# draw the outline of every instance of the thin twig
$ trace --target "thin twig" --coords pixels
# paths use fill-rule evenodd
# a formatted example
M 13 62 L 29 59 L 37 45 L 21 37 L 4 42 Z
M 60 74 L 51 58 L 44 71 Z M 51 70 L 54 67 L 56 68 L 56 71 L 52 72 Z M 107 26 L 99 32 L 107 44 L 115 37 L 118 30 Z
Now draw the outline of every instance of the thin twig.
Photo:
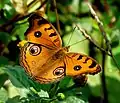
M 109 13 L 109 6 L 107 0 L 104 0 L 104 7 L 106 12 Z
M 106 53 L 102 51 L 102 68 L 101 81 L 102 86 L 103 98 L 103 103 L 108 103 L 108 93 L 106 83 L 105 70 L 106 57 Z M 103 45 L 103 38 L 102 40 L 102 47 Z M 108 50 L 106 47 L 106 52 Z
M 98 25 L 101 32 L 104 37 L 106 44 L 108 48 L 109 53 L 110 51 L 110 56 L 111 56 L 118 69 L 120 70 L 120 68 L 116 60 L 115 59 L 114 55 L 113 54 L 110 42 L 107 37 L 106 33 L 103 27 L 103 24 L 98 17 L 90 4 L 89 2 L 88 4 L 89 8 L 91 13 L 95 19 Z
M 48 1 L 49 0 L 46 0 L 41 4 L 42 5 L 35 10 L 38 10 L 44 6 Z
M 105 75 L 105 62 L 106 56 L 105 52 L 102 51 L 102 60 L 103 58 L 102 63 L 102 73 L 101 77 L 102 85 L 103 94 L 104 102 L 107 103 L 108 103 L 108 94 L 106 86 L 106 83 L 105 78 L 106 80 Z M 110 45 L 108 39 L 106 39 L 107 37 L 105 32 L 102 27 L 103 27 L 103 24 L 99 19 L 92 7 L 88 2 L 88 6 L 89 8 L 91 13 L 95 19 L 98 24 L 100 31 L 101 31 L 104 38 L 106 42 L 106 45 L 109 46 L 105 49 L 109 51 L 109 47 Z M 112 57 L 111 51 L 110 53 L 111 57 Z
M 84 29 L 83 30 L 80 26 L 76 25 L 76 26 L 82 33 L 82 35 L 92 43 L 100 50 L 104 52 L 110 56 L 111 56 L 111 54 L 103 49 L 104 48 L 99 47 L 95 42 Z
M 57 24 L 57 28 L 60 35 L 61 33 L 60 26 L 58 13 L 57 11 L 56 0 L 53 0 L 53 4 L 55 9 L 56 18 Z

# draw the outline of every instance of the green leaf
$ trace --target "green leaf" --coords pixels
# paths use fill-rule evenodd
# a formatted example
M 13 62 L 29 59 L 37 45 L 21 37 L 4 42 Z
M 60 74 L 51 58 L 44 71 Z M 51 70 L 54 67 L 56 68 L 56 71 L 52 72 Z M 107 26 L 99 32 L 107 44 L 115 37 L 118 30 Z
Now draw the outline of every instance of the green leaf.
M 18 35 L 21 41 L 22 40 L 24 39 L 24 34 L 29 25 L 27 24 L 29 23 L 24 23 L 22 24 L 17 24 L 13 30 L 12 33 L 11 33 L 13 38 Z
M 59 86 L 59 87 L 64 89 L 65 88 L 74 84 L 71 77 L 65 77 L 64 79 L 60 81 Z
M 119 16 L 116 23 L 116 26 L 119 30 L 120 24 L 120 15 L 117 13 Z
M 65 95 L 62 93 L 58 93 L 57 95 L 57 99 L 60 100 L 64 100 L 65 99 Z
M 6 4 L 4 7 L 4 14 L 7 19 L 8 19 L 12 18 L 15 13 L 15 9 L 10 5 Z
M 58 102 L 58 101 L 54 103 L 89 103 L 85 101 L 84 101 L 81 99 L 75 96 L 70 96 L 67 98 L 65 99 L 67 100 L 61 101 Z
M 0 91 L 0 102 L 4 102 L 5 103 L 5 102 L 8 98 L 8 94 L 6 90 L 3 88 L 1 88 Z
M 8 74 L 11 81 L 13 85 L 17 87 L 22 88 L 24 87 L 29 88 L 30 86 L 29 81 L 28 83 L 29 79 L 27 75 L 26 75 L 23 69 L 24 68 L 22 68 L 19 66 L 7 66 L 3 67 L 3 70 Z
M 41 90 L 42 91 L 38 92 L 38 95 L 41 97 L 45 97 L 49 98 L 49 96 L 48 92 Z
M 7 103 L 21 103 L 20 96 L 16 96 L 12 98 L 7 98 L 9 99 L 5 102 Z
M 57 0 L 57 3 L 59 3 L 65 6 L 67 6 L 71 4 L 72 4 L 73 0 Z
M 30 89 L 28 88 L 33 87 L 36 91 L 40 91 L 42 89 L 46 91 L 48 91 L 50 88 L 51 84 L 41 84 L 37 82 L 34 81 L 36 80 L 33 80 L 27 75 L 22 67 L 15 65 L 17 66 L 9 66 L 11 65 L 3 67 L 3 70 L 8 74 L 11 81 L 14 86 L 21 88 L 26 88 Z
M 4 73 L 2 74 L 0 74 L 0 89 L 4 84 L 7 79 L 8 79 L 8 75 Z
M 4 57 L 5 56 L 0 56 L 0 66 L 2 66 L 7 65 L 9 61 L 8 58 Z
M 86 102 L 81 99 L 74 96 L 70 96 L 66 99 L 66 103 L 69 103 L 67 102 L 72 103 L 88 103 Z
M 120 30 L 118 29 L 116 29 L 112 31 L 111 38 L 111 44 L 112 48 L 114 48 L 118 46 L 120 42 Z
M 120 92 L 119 85 L 120 87 L 120 81 L 118 77 L 118 79 L 110 76 L 106 76 L 106 79 L 107 89 L 109 96 L 108 94 L 110 103 L 120 103 L 120 98 L 119 94 Z M 114 86 L 113 87 L 113 85 L 114 85 Z M 112 89 L 111 90 L 111 88 L 112 88 Z
M 0 9 L 1 9 L 6 5 L 4 4 L 9 4 L 10 2 L 10 0 L 0 0 Z
M 89 11 L 88 4 L 87 6 L 86 2 L 82 2 L 81 4 L 81 8 L 80 8 L 82 13 L 88 13 Z
M 6 32 L 0 32 L 0 39 L 4 44 L 8 44 L 11 39 L 10 35 Z
M 112 40 L 111 47 L 113 48 L 117 47 L 119 44 L 119 40 L 114 40 L 113 42 Z
M 117 62 L 120 68 L 120 52 L 116 54 L 115 53 L 114 57 Z M 116 66 L 116 65 L 113 61 L 111 57 L 111 61 L 112 65 Z

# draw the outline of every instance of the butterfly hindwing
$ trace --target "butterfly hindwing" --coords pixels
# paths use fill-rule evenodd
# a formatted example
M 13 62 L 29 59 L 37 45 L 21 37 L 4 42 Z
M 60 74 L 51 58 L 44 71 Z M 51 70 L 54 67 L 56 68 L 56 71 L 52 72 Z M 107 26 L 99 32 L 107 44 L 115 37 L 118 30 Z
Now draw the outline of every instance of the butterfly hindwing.
M 34 73 L 34 76 L 35 80 L 41 83 L 47 84 L 46 83 L 56 82 L 63 78 L 65 75 L 65 70 L 66 68 L 64 62 L 62 60 L 58 59 L 56 61 L 51 58 L 50 58 L 45 65 L 42 66 L 44 67 L 40 67 L 36 73 Z M 39 70 L 41 68 L 43 69 L 41 71 Z
M 67 53 L 64 60 L 65 60 L 66 68 L 66 75 L 73 76 L 73 77 L 77 75 L 86 74 L 92 74 L 92 75 L 96 74 L 101 71 L 101 69 L 100 65 L 96 62 L 97 61 L 92 58 L 88 56 L 78 53 Z
M 88 79 L 87 75 L 83 74 L 82 75 L 78 75 L 73 77 L 73 82 L 74 80 L 75 85 L 82 87 L 85 86 L 86 82 L 87 84 L 87 79 Z

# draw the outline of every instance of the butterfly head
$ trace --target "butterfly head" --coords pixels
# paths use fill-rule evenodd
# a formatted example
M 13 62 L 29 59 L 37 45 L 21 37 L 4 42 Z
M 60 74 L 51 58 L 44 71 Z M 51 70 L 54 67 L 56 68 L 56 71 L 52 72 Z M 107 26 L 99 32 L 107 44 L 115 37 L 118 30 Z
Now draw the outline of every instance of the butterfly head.
M 63 51 L 69 52 L 70 46 L 67 46 L 63 48 L 62 47 Z

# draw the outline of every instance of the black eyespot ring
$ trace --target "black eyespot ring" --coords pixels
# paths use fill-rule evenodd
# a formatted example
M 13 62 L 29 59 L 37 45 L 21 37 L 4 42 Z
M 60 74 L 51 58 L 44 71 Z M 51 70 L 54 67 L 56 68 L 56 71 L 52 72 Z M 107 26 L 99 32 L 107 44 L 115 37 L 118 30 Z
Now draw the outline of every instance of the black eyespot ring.
M 34 56 L 39 55 L 41 52 L 41 47 L 36 45 L 34 45 L 30 47 L 29 50 L 30 54 Z
M 40 31 L 36 31 L 34 34 L 34 36 L 38 38 L 41 37 L 42 33 Z
M 53 71 L 53 73 L 56 77 L 57 76 L 63 75 L 65 72 L 65 68 L 63 67 L 59 67 L 57 68 Z
M 74 65 L 74 70 L 77 71 L 81 69 L 82 67 L 80 65 L 76 65 L 75 67 Z

